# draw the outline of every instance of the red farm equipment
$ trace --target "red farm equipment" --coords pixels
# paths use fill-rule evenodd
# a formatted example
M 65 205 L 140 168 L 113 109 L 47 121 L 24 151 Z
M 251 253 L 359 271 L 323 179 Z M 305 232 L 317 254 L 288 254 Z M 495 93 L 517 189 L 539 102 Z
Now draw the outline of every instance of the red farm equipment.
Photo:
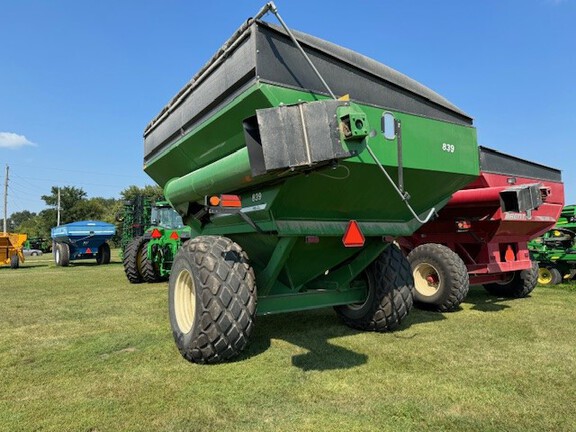
M 495 295 L 516 298 L 527 296 L 537 284 L 538 264 L 531 262 L 527 242 L 552 228 L 560 215 L 564 202 L 564 189 L 559 170 L 531 162 L 484 147 L 479 147 L 481 176 L 461 190 L 455 193 L 436 219 L 424 225 L 413 234 L 398 240 L 404 251 L 409 253 L 408 258 L 412 266 L 415 285 L 415 300 L 418 304 L 444 312 L 457 309 L 467 294 L 470 285 L 483 285 L 488 292 Z

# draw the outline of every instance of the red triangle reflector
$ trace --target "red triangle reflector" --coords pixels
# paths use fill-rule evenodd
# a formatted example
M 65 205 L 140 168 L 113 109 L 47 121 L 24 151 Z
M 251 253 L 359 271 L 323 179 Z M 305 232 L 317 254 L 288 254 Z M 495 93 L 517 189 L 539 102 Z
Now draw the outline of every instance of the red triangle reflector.
M 175 231 L 174 231 L 170 234 L 170 238 L 174 240 L 178 240 L 179 237 L 177 232 Z
M 508 245 L 505 254 L 505 260 L 506 262 L 510 262 L 515 261 L 515 255 L 511 245 Z
M 87 254 L 91 254 L 92 252 L 90 248 L 87 248 L 85 253 Z
M 361 247 L 364 245 L 365 241 L 364 235 L 362 233 L 357 222 L 354 220 L 350 220 L 347 227 L 342 240 L 345 247 Z
M 151 236 L 152 238 L 157 239 L 161 237 L 162 237 L 162 235 L 160 231 L 156 228 L 152 231 Z

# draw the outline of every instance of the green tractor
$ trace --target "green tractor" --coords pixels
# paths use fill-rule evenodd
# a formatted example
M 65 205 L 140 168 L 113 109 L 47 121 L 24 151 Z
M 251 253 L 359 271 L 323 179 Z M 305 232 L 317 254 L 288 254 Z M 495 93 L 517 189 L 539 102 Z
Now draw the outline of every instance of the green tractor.
M 41 251 L 44 253 L 48 253 L 52 252 L 52 243 L 51 239 L 47 239 L 40 237 L 29 237 L 25 244 L 25 248 L 30 249 L 36 249 Z
M 560 283 L 564 280 L 572 280 L 576 274 L 576 205 L 570 205 L 564 207 L 556 225 L 553 229 L 548 231 L 544 235 L 529 242 L 530 255 L 532 260 L 539 262 L 539 270 L 538 283 L 542 285 L 555 285 Z
M 152 205 L 146 199 L 139 199 L 125 205 L 125 215 L 124 222 L 125 228 L 122 239 L 122 255 L 124 268 L 127 278 L 132 283 L 151 282 L 159 282 L 168 278 L 174 257 L 183 242 L 191 237 L 191 229 L 183 224 L 181 216 L 165 201 L 159 201 Z

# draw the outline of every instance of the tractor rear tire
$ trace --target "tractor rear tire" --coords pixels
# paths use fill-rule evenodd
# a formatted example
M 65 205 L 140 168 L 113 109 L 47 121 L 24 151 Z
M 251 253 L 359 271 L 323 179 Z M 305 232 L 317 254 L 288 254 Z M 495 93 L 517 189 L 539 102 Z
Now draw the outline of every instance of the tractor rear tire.
M 20 265 L 19 258 L 20 257 L 16 254 L 15 254 L 10 257 L 10 265 L 11 269 L 18 269 Z
M 538 274 L 537 283 L 545 286 L 554 285 L 554 276 L 551 271 L 551 267 L 539 267 Z
M 159 272 L 155 267 L 154 263 L 148 259 L 148 246 L 149 240 L 144 240 L 139 249 L 138 254 L 138 268 L 143 280 L 148 283 L 155 283 L 160 281 L 161 279 Z
M 130 243 L 128 243 L 124 251 L 123 258 L 123 264 L 125 273 L 129 282 L 135 284 L 143 282 L 143 278 L 139 267 L 139 254 L 142 244 L 145 240 L 143 237 L 139 236 L 133 239 Z
M 103 244 L 99 246 L 96 261 L 98 265 L 107 264 L 111 263 L 110 262 L 111 254 L 110 247 L 107 243 L 103 243 Z
M 219 363 L 239 355 L 246 346 L 253 329 L 257 302 L 255 276 L 247 255 L 240 246 L 228 238 L 219 236 L 200 236 L 184 243 L 175 256 L 169 280 L 169 316 L 174 339 L 181 354 L 186 360 L 196 363 Z
M 529 269 L 513 272 L 512 278 L 508 281 L 503 283 L 495 283 L 485 284 L 484 287 L 490 294 L 500 297 L 513 298 L 523 298 L 528 296 L 533 290 L 537 284 L 539 271 L 537 262 L 533 262 L 531 268 Z
M 391 243 L 374 262 L 369 265 L 358 279 L 365 281 L 367 285 L 368 294 L 365 302 L 357 304 L 337 306 L 334 309 L 344 323 L 349 326 L 360 330 L 381 332 L 394 330 L 398 328 L 411 310 L 413 305 L 413 280 L 409 263 L 399 248 Z
M 64 243 L 57 243 L 54 252 L 54 256 L 56 265 L 60 266 L 65 267 L 69 265 L 70 257 L 70 252 L 68 244 Z
M 408 260 L 411 265 L 415 285 L 414 296 L 415 304 L 436 310 L 440 312 L 448 312 L 456 310 L 465 298 L 469 290 L 469 278 L 466 266 L 461 258 L 449 248 L 440 244 L 431 243 L 421 245 L 412 250 L 408 256 Z
M 563 281 L 563 277 L 560 271 L 556 268 L 550 268 L 550 270 L 552 277 L 552 285 L 556 285 L 561 283 Z

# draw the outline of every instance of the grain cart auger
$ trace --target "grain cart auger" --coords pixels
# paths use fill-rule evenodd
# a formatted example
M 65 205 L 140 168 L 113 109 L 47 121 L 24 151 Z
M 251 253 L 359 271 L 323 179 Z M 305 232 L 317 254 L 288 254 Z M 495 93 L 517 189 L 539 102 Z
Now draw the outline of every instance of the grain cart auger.
M 407 253 L 413 269 L 416 304 L 443 312 L 457 310 L 467 294 L 470 285 L 482 285 L 491 294 L 512 298 L 527 297 L 537 284 L 537 264 L 531 261 L 528 248 L 528 241 L 550 229 L 555 224 L 564 204 L 564 188 L 559 170 L 532 162 L 485 147 L 479 147 L 480 177 L 453 195 L 447 205 L 439 211 L 438 217 L 423 226 L 410 236 L 398 239 L 399 244 Z
M 19 268 L 20 262 L 24 262 L 25 260 L 22 250 L 23 245 L 27 238 L 27 234 L 21 234 L 0 232 L 0 265 L 9 265 L 13 269 Z
M 289 31 L 285 25 L 275 26 L 259 19 L 269 10 L 277 14 L 273 4 L 268 4 L 255 18 L 247 21 L 144 130 L 144 169 L 163 189 L 166 198 L 192 228 L 192 239 L 183 244 L 175 258 L 169 281 L 169 315 L 175 341 L 184 358 L 194 362 L 211 363 L 227 360 L 244 350 L 253 328 L 255 314 L 268 314 L 333 306 L 346 325 L 363 330 L 384 331 L 396 329 L 411 309 L 413 283 L 409 264 L 392 237 L 411 234 L 458 190 L 478 176 L 478 150 L 471 118 L 439 95 L 402 74 L 357 53 L 303 33 Z M 336 99 L 333 95 L 351 94 L 350 100 Z

